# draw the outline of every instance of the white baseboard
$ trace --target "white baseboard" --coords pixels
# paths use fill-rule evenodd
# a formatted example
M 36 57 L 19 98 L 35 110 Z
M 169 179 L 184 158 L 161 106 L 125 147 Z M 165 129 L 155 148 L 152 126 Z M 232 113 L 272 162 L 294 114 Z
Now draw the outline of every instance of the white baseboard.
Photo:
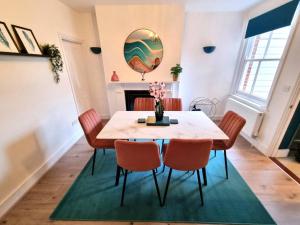
M 267 146 L 263 145 L 262 144 L 257 142 L 257 140 L 253 139 L 255 138 L 250 137 L 246 134 L 243 132 L 242 131 L 240 135 L 244 138 L 254 147 L 262 153 L 267 156 L 270 156 L 268 150 Z
M 58 150 L 51 155 L 47 160 L 28 177 L 24 180 L 22 184 L 21 184 L 12 191 L 11 194 L 0 203 L 0 218 L 6 213 L 25 195 L 39 180 L 64 154 L 83 136 L 82 130 L 74 135 L 68 140 L 58 148 Z
M 284 158 L 288 156 L 290 150 L 288 149 L 279 149 L 276 153 L 274 157 L 279 158 Z

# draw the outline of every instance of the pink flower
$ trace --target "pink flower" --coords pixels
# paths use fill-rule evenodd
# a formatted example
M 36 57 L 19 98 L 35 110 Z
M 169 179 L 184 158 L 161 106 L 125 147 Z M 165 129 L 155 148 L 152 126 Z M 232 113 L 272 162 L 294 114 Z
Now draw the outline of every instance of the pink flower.
M 156 102 L 158 102 L 163 99 L 165 98 L 166 94 L 166 90 L 165 88 L 166 86 L 164 82 L 159 82 L 155 81 L 154 83 L 149 83 L 149 91 L 150 95 L 154 97 Z

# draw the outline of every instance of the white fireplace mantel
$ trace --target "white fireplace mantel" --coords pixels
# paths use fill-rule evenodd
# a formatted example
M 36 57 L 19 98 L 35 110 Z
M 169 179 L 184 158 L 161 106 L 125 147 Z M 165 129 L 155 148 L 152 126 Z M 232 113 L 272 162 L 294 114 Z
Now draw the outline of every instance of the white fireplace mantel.
M 156 81 L 111 81 L 106 84 L 111 85 L 126 84 L 135 84 L 148 85 L 150 85 L 148 84 L 152 82 L 153 83 Z M 180 82 L 178 81 L 158 81 L 160 82 L 164 82 L 166 84 L 176 84 Z
M 150 82 L 154 82 L 154 81 L 127 82 L 121 81 L 117 81 L 119 82 L 108 82 L 106 88 L 107 88 L 108 100 L 110 112 L 110 116 L 111 116 L 117 111 L 126 111 L 125 96 L 124 90 L 148 90 Z M 166 85 L 167 93 L 167 97 L 178 97 L 179 83 L 178 81 L 158 81 L 160 82 L 164 82 Z

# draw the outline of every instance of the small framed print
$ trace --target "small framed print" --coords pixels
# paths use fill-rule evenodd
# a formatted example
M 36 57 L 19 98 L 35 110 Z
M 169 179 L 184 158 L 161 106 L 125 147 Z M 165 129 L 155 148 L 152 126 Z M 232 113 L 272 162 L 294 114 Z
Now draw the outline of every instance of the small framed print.
M 42 55 L 42 51 L 36 39 L 32 30 L 30 29 L 14 25 L 12 25 L 12 27 L 16 35 L 18 41 L 20 45 L 22 52 L 25 52 L 29 54 L 38 55 Z
M 19 53 L 19 51 L 16 44 L 14 40 L 5 23 L 0 21 L 0 53 Z

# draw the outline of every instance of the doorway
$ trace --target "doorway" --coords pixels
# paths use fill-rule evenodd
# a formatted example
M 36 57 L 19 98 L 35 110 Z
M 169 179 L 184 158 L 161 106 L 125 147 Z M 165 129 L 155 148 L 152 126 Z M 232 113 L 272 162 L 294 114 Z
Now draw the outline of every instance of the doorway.
M 64 54 L 65 61 L 70 83 L 72 89 L 73 95 L 77 110 L 78 115 L 84 112 L 90 108 L 90 98 L 88 84 L 87 71 L 85 65 L 85 61 L 82 41 L 72 39 L 74 38 L 61 37 L 61 42 Z
M 279 149 L 289 149 L 289 153 L 287 157 L 283 158 L 278 158 L 276 163 L 291 176 L 299 183 L 300 183 L 300 102 L 299 102 L 297 107 L 287 129 L 279 147 Z

